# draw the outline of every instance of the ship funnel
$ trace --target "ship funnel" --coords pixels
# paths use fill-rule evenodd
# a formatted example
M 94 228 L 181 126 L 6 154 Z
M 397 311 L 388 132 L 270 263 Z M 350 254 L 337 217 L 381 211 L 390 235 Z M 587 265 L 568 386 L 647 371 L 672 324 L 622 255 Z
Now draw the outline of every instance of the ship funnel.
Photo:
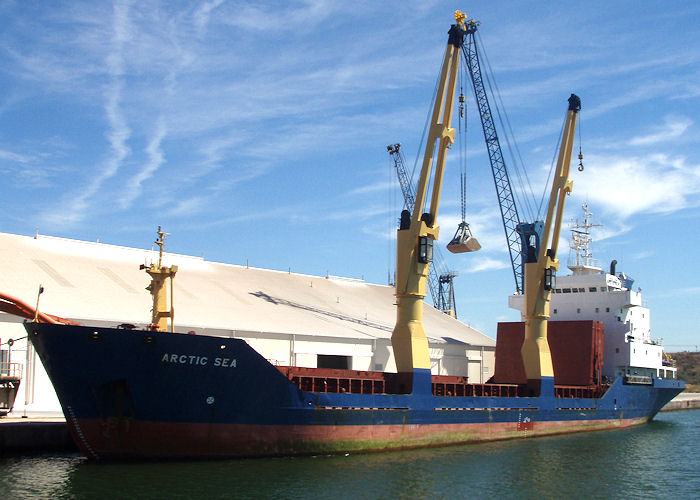
M 614 276 L 615 275 L 617 260 L 612 260 L 610 266 L 610 274 Z

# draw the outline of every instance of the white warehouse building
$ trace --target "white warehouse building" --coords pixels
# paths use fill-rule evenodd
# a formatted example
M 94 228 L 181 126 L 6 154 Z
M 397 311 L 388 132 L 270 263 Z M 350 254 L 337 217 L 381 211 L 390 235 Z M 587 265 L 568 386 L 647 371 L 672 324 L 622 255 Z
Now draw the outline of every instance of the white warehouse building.
M 242 338 L 272 363 L 283 366 L 341 368 L 396 372 L 390 337 L 396 318 L 394 288 L 341 277 L 322 277 L 267 270 L 207 261 L 202 258 L 165 253 L 162 264 L 179 266 L 174 282 L 175 332 Z M 40 311 L 88 325 L 114 326 L 128 323 L 142 329 L 151 322 L 151 296 L 146 289 L 151 279 L 139 266 L 157 261 L 159 252 L 38 235 L 33 237 L 0 233 L 0 292 L 35 306 L 41 285 Z M 426 304 L 424 311 L 424 322 L 429 342 L 432 373 L 438 375 L 455 375 L 467 377 L 470 383 L 484 383 L 493 375 L 495 341 L 467 325 Z M 26 335 L 20 317 L 0 312 L 0 361 L 5 371 L 10 363 L 22 364 L 23 377 L 12 414 L 49 415 L 60 412 L 60 406 L 47 375 L 31 349 L 28 357 Z

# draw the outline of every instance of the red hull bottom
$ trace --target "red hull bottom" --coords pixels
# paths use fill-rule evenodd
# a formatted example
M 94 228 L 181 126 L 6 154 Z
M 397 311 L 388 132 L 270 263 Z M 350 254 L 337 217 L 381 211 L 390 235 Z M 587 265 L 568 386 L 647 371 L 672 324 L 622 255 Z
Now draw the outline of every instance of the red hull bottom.
M 125 420 L 67 419 L 75 441 L 87 457 L 94 458 L 198 458 L 271 456 L 394 450 L 448 445 L 630 427 L 647 422 L 648 417 L 630 419 L 533 422 L 409 425 L 286 426 L 274 425 L 204 424 L 150 422 L 137 422 Z

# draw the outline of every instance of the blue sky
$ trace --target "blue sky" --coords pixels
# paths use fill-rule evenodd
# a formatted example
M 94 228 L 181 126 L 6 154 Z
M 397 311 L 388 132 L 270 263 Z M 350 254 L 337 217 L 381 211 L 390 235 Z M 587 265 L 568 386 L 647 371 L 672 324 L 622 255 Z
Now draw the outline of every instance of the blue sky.
M 171 233 L 167 249 L 216 261 L 319 275 L 334 274 L 385 284 L 394 264 L 392 239 L 401 203 L 386 145 L 400 141 L 412 167 L 455 8 L 482 22 L 479 32 L 524 162 L 538 198 L 543 191 L 570 93 L 575 91 L 583 101 L 580 122 L 585 171 L 573 170 L 574 190 L 567 203 L 567 220 L 578 216 L 585 200 L 603 227 L 595 234 L 594 256 L 605 263 L 617 258 L 620 268 L 637 280 L 652 311 L 652 337 L 663 338 L 668 350 L 695 349 L 698 338 L 700 177 L 698 112 L 700 92 L 700 4 L 693 2 L 436 2 L 228 1 L 172 2 L 143 0 L 139 2 L 62 2 L 0 1 L 0 170 L 3 180 L 0 201 L 0 232 L 42 234 L 148 248 L 158 224 Z M 460 273 L 455 282 L 459 318 L 493 337 L 497 321 L 518 319 L 506 306 L 513 286 L 495 192 L 471 93 L 467 88 L 467 219 L 484 248 L 479 253 L 455 256 L 443 251 L 447 266 Z M 459 221 L 458 157 L 456 149 L 450 155 L 440 213 L 443 240 L 450 239 Z

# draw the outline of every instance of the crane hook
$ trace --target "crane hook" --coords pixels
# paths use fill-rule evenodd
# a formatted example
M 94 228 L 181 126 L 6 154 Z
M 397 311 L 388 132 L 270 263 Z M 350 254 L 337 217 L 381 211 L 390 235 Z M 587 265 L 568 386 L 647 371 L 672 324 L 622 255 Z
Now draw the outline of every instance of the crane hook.
M 581 149 L 580 149 L 578 157 L 579 161 L 578 170 L 580 172 L 584 171 L 584 166 L 582 161 L 584 157 L 583 153 L 582 155 Z

